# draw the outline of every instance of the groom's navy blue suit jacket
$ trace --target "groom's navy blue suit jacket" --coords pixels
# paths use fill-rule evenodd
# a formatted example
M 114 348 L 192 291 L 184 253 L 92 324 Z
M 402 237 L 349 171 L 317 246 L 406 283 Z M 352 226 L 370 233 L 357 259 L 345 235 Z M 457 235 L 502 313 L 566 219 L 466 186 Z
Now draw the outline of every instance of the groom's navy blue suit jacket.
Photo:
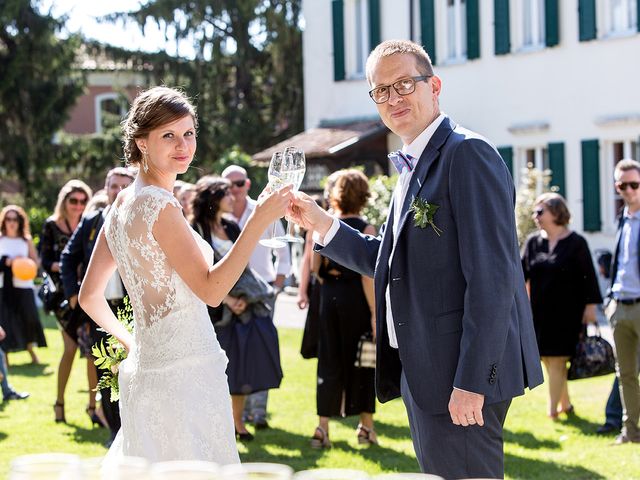
M 511 175 L 496 150 L 479 135 L 455 125 L 449 118 L 445 118 L 425 148 L 412 175 L 401 213 L 396 247 L 390 267 L 389 263 L 393 242 L 393 204 L 388 218 L 378 237 L 366 236 L 342 223 L 336 235 L 324 248 L 315 246 L 319 252 L 360 273 L 374 278 L 377 322 L 377 350 L 376 389 L 379 400 L 385 402 L 400 395 L 400 377 L 403 370 L 414 401 L 427 413 L 446 413 L 453 387 L 485 395 L 485 403 L 494 403 L 523 394 L 525 387 L 533 388 L 543 380 L 528 297 L 526 293 L 517 240 L 514 214 L 515 192 Z M 415 225 L 410 206 L 412 199 L 419 198 L 439 206 L 433 218 L 434 224 L 443 231 L 440 236 L 428 224 L 425 229 Z M 385 291 L 389 284 L 391 307 L 399 348 L 390 347 L 387 333 Z

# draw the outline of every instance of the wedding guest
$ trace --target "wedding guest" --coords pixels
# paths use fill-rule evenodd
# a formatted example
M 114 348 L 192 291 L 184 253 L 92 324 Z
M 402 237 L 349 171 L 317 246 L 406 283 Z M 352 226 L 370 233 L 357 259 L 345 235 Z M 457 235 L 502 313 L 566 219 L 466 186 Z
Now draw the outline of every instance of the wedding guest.
M 60 275 L 60 256 L 69 239 L 79 224 L 86 206 L 92 195 L 91 189 L 81 180 L 74 179 L 67 182 L 59 192 L 53 215 L 46 220 L 44 224 L 40 242 L 40 247 L 43 268 L 56 287 L 56 306 L 54 313 L 58 322 L 63 340 L 63 351 L 59 364 L 57 382 L 57 394 L 54 406 L 55 422 L 60 423 L 66 423 L 64 403 L 66 386 L 69 378 L 75 354 L 78 348 L 79 317 L 72 315 L 72 310 L 65 299 L 63 286 Z M 89 388 L 87 413 L 94 422 L 96 399 L 97 372 L 92 360 L 88 358 L 86 367 Z
M 5 354 L 0 347 L 0 384 L 3 396 L 3 401 L 16 400 L 24 400 L 31 395 L 27 392 L 18 392 L 9 384 L 8 377 L 8 372 L 5 359 Z M 4 340 L 6 336 L 4 329 L 0 326 L 0 341 Z
M 311 448 L 326 448 L 331 446 L 329 438 L 329 418 L 359 415 L 360 421 L 356 431 L 358 444 L 378 444 L 373 422 L 375 403 L 374 368 L 355 367 L 360 340 L 366 335 L 372 341 L 375 337 L 374 280 L 349 269 L 332 260 L 315 255 L 314 269 L 320 280 L 319 332 L 316 398 L 319 421 L 311 440 Z M 368 179 L 361 171 L 353 169 L 335 171 L 328 179 L 328 202 L 334 215 L 346 224 L 364 234 L 375 235 L 377 230 L 362 218 L 361 212 L 369 196 Z
M 639 252 L 638 248 L 640 209 L 640 163 L 632 159 L 623 159 L 617 163 L 614 170 L 615 186 L 617 192 L 624 201 L 624 210 L 619 219 L 617 241 L 613 257 L 610 288 L 608 293 L 609 301 L 605 313 L 612 327 L 615 345 L 617 377 L 619 382 L 623 411 L 623 426 L 615 441 L 616 444 L 632 443 L 640 443 L 640 386 L 638 356 L 640 345 L 640 273 L 638 269 Z
M 191 183 L 183 182 L 182 181 L 182 185 L 178 191 L 177 196 L 176 196 L 182 207 L 184 214 L 186 218 L 190 218 L 192 211 L 192 202 L 195 195 L 195 185 Z
M 16 205 L 9 205 L 0 210 L 0 323 L 6 333 L 6 337 L 0 344 L 5 353 L 26 350 L 30 353 L 32 364 L 39 364 L 39 359 L 34 348 L 47 346 L 43 329 L 36 306 L 33 288 L 33 279 L 23 279 L 16 277 L 12 271 L 13 262 L 17 259 L 24 258 L 29 258 L 37 265 L 39 261 L 32 239 L 27 215 L 21 207 Z
M 272 320 L 273 289 L 259 276 L 247 267 L 240 279 L 224 299 L 221 306 L 209 311 L 221 346 L 229 358 L 227 372 L 232 401 L 234 422 L 237 438 L 243 441 L 250 441 L 254 436 L 247 430 L 243 415 L 246 396 L 252 393 L 279 387 L 282 376 L 279 352 L 278 334 Z M 234 222 L 223 217 L 233 210 L 234 200 L 231 189 L 231 184 L 226 178 L 204 177 L 197 182 L 193 206 L 192 226 L 214 249 L 214 263 L 220 261 L 229 251 L 240 234 L 240 227 Z
M 596 322 L 596 309 L 602 300 L 589 248 L 585 239 L 568 228 L 571 215 L 563 197 L 556 193 L 546 193 L 536 198 L 533 217 L 539 230 L 528 238 L 523 249 L 522 262 L 525 278 L 528 283 L 535 331 L 542 362 L 547 372 L 549 393 L 548 406 L 548 416 L 556 422 L 560 413 L 571 414 L 575 411 L 570 399 L 567 382 L 567 362 L 575 350 L 583 325 Z

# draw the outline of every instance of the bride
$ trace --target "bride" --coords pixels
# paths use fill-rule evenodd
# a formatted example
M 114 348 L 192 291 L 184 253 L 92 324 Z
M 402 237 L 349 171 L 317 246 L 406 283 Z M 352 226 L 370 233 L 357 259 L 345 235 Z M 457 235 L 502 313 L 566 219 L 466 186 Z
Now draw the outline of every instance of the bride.
M 154 87 L 140 94 L 135 100 L 123 125 L 124 149 L 128 163 L 139 166 L 139 173 L 134 183 L 118 195 L 101 231 L 80 291 L 79 302 L 88 315 L 123 344 L 129 353 L 119 370 L 120 404 L 122 427 L 107 456 L 107 461 L 124 455 L 145 457 L 152 462 L 170 460 L 206 460 L 221 464 L 238 463 L 229 389 L 225 373 L 227 358 L 216 338 L 204 303 L 217 306 L 238 280 L 260 236 L 271 223 L 284 214 L 290 198 L 290 186 L 262 196 L 239 238 L 225 258 L 212 267 L 213 253 L 211 247 L 190 228 L 182 213 L 180 204 L 171 193 L 177 175 L 186 171 L 195 154 L 197 120 L 194 108 L 183 93 L 167 87 Z M 116 319 L 104 297 L 104 289 L 116 267 L 121 275 L 133 308 L 135 329 L 133 337 Z

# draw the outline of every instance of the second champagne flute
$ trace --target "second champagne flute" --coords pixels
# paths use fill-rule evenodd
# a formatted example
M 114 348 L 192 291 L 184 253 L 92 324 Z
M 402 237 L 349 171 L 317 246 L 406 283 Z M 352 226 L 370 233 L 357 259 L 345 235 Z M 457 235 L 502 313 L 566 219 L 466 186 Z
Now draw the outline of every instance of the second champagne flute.
M 300 149 L 294 146 L 290 146 L 285 148 L 283 153 L 282 164 L 280 171 L 280 180 L 283 185 L 292 184 L 294 191 L 298 190 L 304 177 L 306 168 L 305 157 L 304 152 Z M 289 242 L 300 243 L 304 242 L 303 238 L 297 237 L 293 234 L 293 224 L 287 218 L 287 226 L 285 236 L 276 238 L 282 240 Z
M 268 170 L 268 178 L 271 189 L 276 189 L 284 185 L 281 180 L 281 172 L 283 161 L 283 157 L 282 152 L 275 152 L 272 156 Z M 259 243 L 264 246 L 272 248 L 282 248 L 286 246 L 285 242 L 275 237 L 276 231 L 276 223 L 280 220 L 275 220 L 271 227 L 271 233 L 269 238 L 259 240 Z

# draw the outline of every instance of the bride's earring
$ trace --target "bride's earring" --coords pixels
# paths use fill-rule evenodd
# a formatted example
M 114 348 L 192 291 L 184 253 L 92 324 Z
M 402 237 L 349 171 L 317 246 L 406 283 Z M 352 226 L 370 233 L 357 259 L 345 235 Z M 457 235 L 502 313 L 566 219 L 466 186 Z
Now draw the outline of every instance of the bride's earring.
M 147 173 L 149 168 L 148 165 L 148 155 L 146 151 L 142 151 L 142 166 L 145 173 Z

